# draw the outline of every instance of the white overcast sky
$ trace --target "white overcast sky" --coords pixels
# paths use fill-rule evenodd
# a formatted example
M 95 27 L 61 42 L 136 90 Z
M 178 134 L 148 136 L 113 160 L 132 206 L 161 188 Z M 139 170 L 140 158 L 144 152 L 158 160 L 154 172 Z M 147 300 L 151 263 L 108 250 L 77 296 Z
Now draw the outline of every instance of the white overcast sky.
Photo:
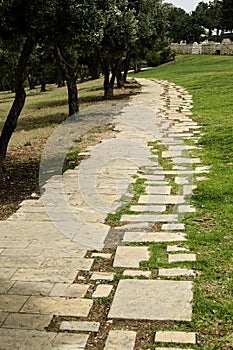
M 177 7 L 183 8 L 186 12 L 190 13 L 191 11 L 195 10 L 196 7 L 201 0 L 164 0 L 164 2 L 166 2 L 171 3 Z M 202 0 L 202 1 L 206 2 L 210 2 L 207 0 Z

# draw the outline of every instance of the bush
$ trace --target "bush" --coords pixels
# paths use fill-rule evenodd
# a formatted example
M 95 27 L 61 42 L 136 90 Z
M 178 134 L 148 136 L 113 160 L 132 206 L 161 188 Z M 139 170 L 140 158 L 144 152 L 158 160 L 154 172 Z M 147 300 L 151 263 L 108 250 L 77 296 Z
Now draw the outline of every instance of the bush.
M 146 56 L 147 64 L 150 67 L 155 67 L 160 65 L 160 56 L 159 52 L 157 52 L 149 51 Z
M 166 47 L 161 50 L 163 51 L 160 51 L 160 64 L 166 63 L 174 60 L 175 56 L 175 52 L 172 51 L 170 47 Z
M 166 47 L 161 50 L 162 51 L 157 52 L 153 51 L 148 51 L 146 56 L 147 64 L 147 65 L 151 67 L 155 67 L 160 65 L 174 60 L 175 56 L 175 52 L 172 51 L 170 47 Z

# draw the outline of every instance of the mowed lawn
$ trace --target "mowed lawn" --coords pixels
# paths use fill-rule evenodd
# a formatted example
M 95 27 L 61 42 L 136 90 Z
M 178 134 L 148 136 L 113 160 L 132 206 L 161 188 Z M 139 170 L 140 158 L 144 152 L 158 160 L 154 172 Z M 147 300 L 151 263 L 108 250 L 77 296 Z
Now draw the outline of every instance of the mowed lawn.
M 207 180 L 197 182 L 197 188 L 193 197 L 193 201 L 198 213 L 187 215 L 185 220 L 189 239 L 189 246 L 197 255 L 197 262 L 183 265 L 194 268 L 198 271 L 198 276 L 194 282 L 193 320 L 190 325 L 177 324 L 177 328 L 197 332 L 199 344 L 191 348 L 210 350 L 220 349 L 225 350 L 233 349 L 233 88 L 233 57 L 221 56 L 191 56 L 178 56 L 175 62 L 151 69 L 135 76 L 137 77 L 163 79 L 171 81 L 186 88 L 193 97 L 194 104 L 193 113 L 193 119 L 203 126 L 200 144 L 203 148 L 195 154 L 202 158 L 202 163 L 211 167 Z M 151 250 L 156 252 L 155 245 Z

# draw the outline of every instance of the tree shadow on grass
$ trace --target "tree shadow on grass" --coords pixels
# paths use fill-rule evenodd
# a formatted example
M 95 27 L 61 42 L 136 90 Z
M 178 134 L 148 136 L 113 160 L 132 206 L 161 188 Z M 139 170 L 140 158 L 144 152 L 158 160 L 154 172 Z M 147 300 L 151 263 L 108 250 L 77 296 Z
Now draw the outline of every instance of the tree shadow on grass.
M 67 117 L 67 113 L 56 113 L 52 114 L 49 114 L 35 118 L 35 116 L 27 116 L 29 117 L 23 119 L 19 119 L 16 131 L 22 131 L 20 130 L 29 131 L 31 130 L 45 128 L 52 125 L 58 125 L 62 123 Z
M 40 109 L 47 108 L 53 108 L 61 106 L 65 106 L 66 104 L 68 107 L 68 102 L 67 98 L 63 98 L 65 99 L 57 99 L 45 101 L 37 102 L 32 104 L 31 107 L 32 108 Z

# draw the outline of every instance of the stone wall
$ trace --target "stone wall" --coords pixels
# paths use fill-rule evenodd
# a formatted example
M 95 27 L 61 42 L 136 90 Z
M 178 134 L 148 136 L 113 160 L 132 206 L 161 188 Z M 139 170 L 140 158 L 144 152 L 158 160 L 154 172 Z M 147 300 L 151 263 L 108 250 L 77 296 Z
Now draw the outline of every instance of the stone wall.
M 217 53 L 223 55 L 233 55 L 233 42 L 228 39 L 224 39 L 221 43 L 209 42 L 207 41 L 200 44 L 196 43 L 192 44 L 179 43 L 181 44 L 176 43 L 172 43 L 170 48 L 178 54 L 207 54 L 212 55 Z

